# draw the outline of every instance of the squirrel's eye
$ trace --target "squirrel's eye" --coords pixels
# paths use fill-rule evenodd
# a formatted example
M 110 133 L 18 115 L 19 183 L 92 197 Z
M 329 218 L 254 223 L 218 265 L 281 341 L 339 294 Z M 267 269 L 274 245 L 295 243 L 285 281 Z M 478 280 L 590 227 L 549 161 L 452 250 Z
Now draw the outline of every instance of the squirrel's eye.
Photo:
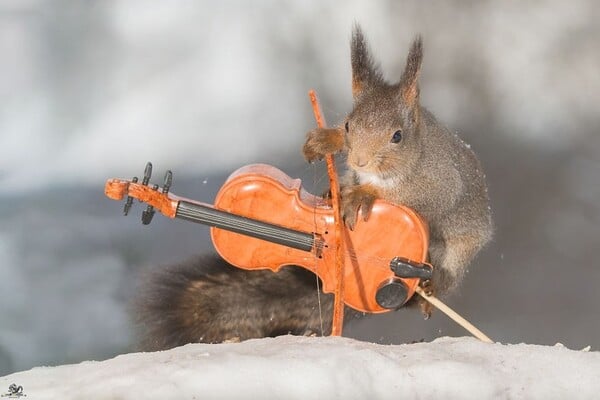
M 349 124 L 347 121 L 345 124 L 345 128 L 346 132 L 349 132 Z
M 392 138 L 391 141 L 393 143 L 398 143 L 400 142 L 402 138 L 402 134 L 401 130 L 399 130 L 394 133 Z

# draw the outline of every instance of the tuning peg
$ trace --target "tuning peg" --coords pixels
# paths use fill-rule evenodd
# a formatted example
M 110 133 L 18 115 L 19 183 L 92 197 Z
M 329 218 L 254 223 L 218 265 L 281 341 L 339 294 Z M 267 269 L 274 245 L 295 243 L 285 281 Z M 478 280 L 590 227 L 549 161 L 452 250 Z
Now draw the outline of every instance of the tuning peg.
M 165 194 L 169 192 L 170 187 L 172 183 L 172 179 L 173 175 L 171 170 L 167 170 L 166 174 L 165 175 L 163 187 L 162 192 Z
M 154 207 L 150 205 L 148 205 L 146 209 L 142 213 L 141 221 L 142 219 L 142 224 L 146 225 L 150 224 L 155 213 Z M 158 189 L 158 185 L 154 184 L 152 188 L 153 190 L 157 190 Z
M 127 216 L 129 211 L 133 204 L 134 198 L 130 196 L 128 196 L 126 202 L 124 206 L 123 213 L 126 217 Z M 133 177 L 132 181 L 133 183 L 137 183 L 138 181 L 138 177 Z
M 150 162 L 149 161 L 146 165 L 144 172 L 144 175 L 142 183 L 144 185 L 148 185 L 149 182 L 151 177 L 152 171 L 152 163 Z
M 155 213 L 155 212 L 152 206 L 148 206 L 147 209 L 142 212 L 142 215 L 141 220 L 143 225 L 147 225 L 150 224 Z

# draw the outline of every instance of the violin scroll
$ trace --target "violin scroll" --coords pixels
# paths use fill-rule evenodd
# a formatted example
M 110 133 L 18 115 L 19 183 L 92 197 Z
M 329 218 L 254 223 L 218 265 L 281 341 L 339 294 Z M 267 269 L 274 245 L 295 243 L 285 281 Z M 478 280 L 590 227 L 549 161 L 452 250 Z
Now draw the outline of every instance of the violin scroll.
M 167 170 L 161 192 L 158 184 L 150 185 L 150 181 L 152 173 L 152 165 L 149 161 L 146 165 L 141 184 L 138 177 L 134 177 L 130 180 L 118 179 L 109 179 L 105 185 L 105 195 L 111 199 L 116 200 L 121 200 L 126 197 L 126 202 L 122 213 L 127 216 L 133 204 L 134 198 L 148 205 L 142 213 L 142 222 L 145 226 L 150 223 L 156 211 L 157 210 L 167 217 L 174 218 L 176 213 L 177 205 L 179 199 L 169 194 L 170 189 L 173 177 L 171 170 Z

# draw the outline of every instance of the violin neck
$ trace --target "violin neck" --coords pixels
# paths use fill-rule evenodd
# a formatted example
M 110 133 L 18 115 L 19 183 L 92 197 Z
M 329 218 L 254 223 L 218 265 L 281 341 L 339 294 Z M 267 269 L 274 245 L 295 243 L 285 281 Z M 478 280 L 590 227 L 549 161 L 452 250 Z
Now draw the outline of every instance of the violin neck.
M 175 217 L 218 228 L 260 239 L 305 251 L 310 252 L 315 245 L 315 236 L 311 233 L 303 232 L 264 222 L 219 210 L 207 205 L 194 203 L 181 200 L 178 204 Z

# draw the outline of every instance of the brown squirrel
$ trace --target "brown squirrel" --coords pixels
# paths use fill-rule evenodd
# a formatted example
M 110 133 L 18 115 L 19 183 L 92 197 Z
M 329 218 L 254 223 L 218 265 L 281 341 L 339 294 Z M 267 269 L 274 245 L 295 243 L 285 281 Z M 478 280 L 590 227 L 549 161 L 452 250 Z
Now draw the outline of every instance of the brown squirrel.
M 492 226 L 485 181 L 478 160 L 466 144 L 438 123 L 430 112 L 419 105 L 419 90 L 417 81 L 422 58 L 422 40 L 417 38 L 410 49 L 405 70 L 398 84 L 387 84 L 372 60 L 362 33 L 358 26 L 354 29 L 351 46 L 353 109 L 341 126 L 330 129 L 316 129 L 310 132 L 303 150 L 306 159 L 310 161 L 322 158 L 326 153 L 347 152 L 349 172 L 342 179 L 342 207 L 345 223 L 353 228 L 358 210 L 366 220 L 374 200 L 378 198 L 413 208 L 427 220 L 430 230 L 430 260 L 434 267 L 434 274 L 428 289 L 442 295 L 456 287 L 462 278 L 469 263 L 491 237 Z M 246 271 L 234 267 L 215 255 L 205 255 L 183 263 L 153 270 L 142 284 L 135 301 L 135 314 L 141 336 L 140 350 L 161 350 L 192 342 L 214 343 L 288 334 L 303 335 L 328 335 L 331 331 L 333 296 L 319 292 L 315 275 L 301 268 L 287 267 L 276 273 L 269 271 Z M 346 309 L 346 322 L 358 314 L 354 310 Z M 431 309 L 421 301 L 421 307 L 427 315 Z
M 410 48 L 405 69 L 398 83 L 390 84 L 383 79 L 380 70 L 374 63 L 361 30 L 357 25 L 353 33 L 351 49 L 353 109 L 341 126 L 330 129 L 314 129 L 309 134 L 303 150 L 306 160 L 311 161 L 322 158 L 326 153 L 347 152 L 348 173 L 341 179 L 341 209 L 346 225 L 352 228 L 360 210 L 361 218 L 367 219 L 374 200 L 379 198 L 414 209 L 428 222 L 430 231 L 429 259 L 435 269 L 427 290 L 442 295 L 456 288 L 464 276 L 467 267 L 479 250 L 490 240 L 493 228 L 485 178 L 478 159 L 468 145 L 438 122 L 430 112 L 420 105 L 418 79 L 423 55 L 421 38 L 417 37 Z M 423 312 L 428 316 L 431 310 L 428 302 L 420 300 Z

